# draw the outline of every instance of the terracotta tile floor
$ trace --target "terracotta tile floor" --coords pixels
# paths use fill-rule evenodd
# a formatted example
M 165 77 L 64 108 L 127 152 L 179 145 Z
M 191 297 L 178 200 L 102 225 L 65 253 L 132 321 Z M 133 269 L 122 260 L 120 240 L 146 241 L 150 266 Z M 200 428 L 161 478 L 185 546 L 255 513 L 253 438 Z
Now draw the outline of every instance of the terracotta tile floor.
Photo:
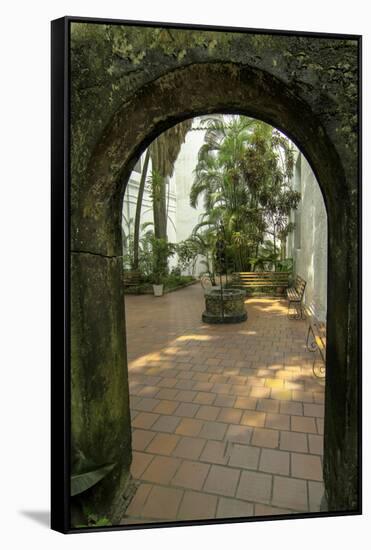
M 133 436 L 133 452 L 132 475 L 140 484 L 122 523 L 139 523 L 161 521 L 204 519 L 318 511 L 323 490 L 322 465 L 324 398 L 324 382 L 313 377 L 311 366 L 312 356 L 305 349 L 307 322 L 287 320 L 285 300 L 272 298 L 251 298 L 247 300 L 248 321 L 235 325 L 207 325 L 202 323 L 203 295 L 200 285 L 195 285 L 157 299 L 150 295 L 125 297 L 128 332 L 127 337 Z

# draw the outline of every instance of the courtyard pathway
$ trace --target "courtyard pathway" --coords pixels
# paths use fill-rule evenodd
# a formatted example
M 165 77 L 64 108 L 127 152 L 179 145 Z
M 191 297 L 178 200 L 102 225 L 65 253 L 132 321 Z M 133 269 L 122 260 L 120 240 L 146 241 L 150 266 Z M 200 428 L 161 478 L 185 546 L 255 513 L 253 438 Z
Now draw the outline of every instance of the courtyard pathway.
M 139 485 L 122 523 L 135 523 L 258 516 L 276 514 L 318 511 L 323 490 L 322 464 L 324 398 L 324 382 L 313 377 L 311 368 L 312 356 L 305 349 L 307 321 L 290 321 L 286 317 L 287 301 L 273 298 L 251 298 L 247 300 L 248 321 L 235 325 L 207 325 L 202 323 L 203 297 L 202 287 L 198 284 L 159 298 L 151 296 L 125 296 L 126 308 L 130 396 L 133 436 L 133 452 L 132 475 Z

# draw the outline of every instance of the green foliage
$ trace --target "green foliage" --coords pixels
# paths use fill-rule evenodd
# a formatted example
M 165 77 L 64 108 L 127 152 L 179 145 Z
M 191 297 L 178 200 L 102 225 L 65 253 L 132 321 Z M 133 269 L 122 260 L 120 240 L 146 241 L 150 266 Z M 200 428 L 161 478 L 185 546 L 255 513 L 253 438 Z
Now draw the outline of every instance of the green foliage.
M 153 260 L 152 279 L 153 284 L 161 284 L 167 274 L 168 270 L 168 258 L 175 253 L 175 246 L 164 239 L 158 238 L 154 236 L 151 236 L 151 240 Z
M 194 277 L 190 276 L 186 276 L 176 273 L 172 272 L 164 277 L 162 283 L 163 281 L 164 286 L 167 290 L 174 289 L 180 287 L 182 287 L 195 280 Z
M 168 273 L 168 259 L 176 252 L 176 245 L 168 242 L 164 239 L 157 238 L 154 234 L 152 230 L 148 230 L 141 238 L 139 242 L 139 249 L 138 266 L 139 270 L 143 276 L 143 282 L 150 282 L 156 284 L 160 284 L 162 280 Z M 134 255 L 133 248 L 133 240 L 132 238 L 128 240 L 126 252 L 123 258 L 124 269 L 132 269 Z M 146 227 L 151 224 L 143 224 L 142 229 Z
M 213 117 L 208 120 L 204 146 L 200 148 L 190 199 L 191 206 L 196 207 L 199 197 L 203 195 L 205 212 L 200 224 L 194 229 L 194 234 L 214 232 L 219 225 L 223 225 L 226 244 L 226 265 L 233 265 L 236 271 L 248 271 L 268 261 L 273 262 L 279 258 L 279 241 L 283 241 L 294 226 L 288 221 L 291 210 L 296 208 L 300 199 L 300 194 L 291 189 L 290 182 L 293 173 L 294 159 L 293 149 L 289 140 L 272 127 L 262 122 L 242 116 L 234 116 L 227 122 L 223 119 Z M 259 258 L 260 247 L 266 240 L 268 235 L 273 238 L 273 248 L 270 258 Z
M 197 258 L 199 254 L 203 254 L 204 251 L 200 249 L 200 242 L 196 237 L 191 237 L 187 239 L 176 244 L 176 251 L 180 270 L 186 270 L 190 268 L 193 271 Z
M 270 271 L 275 270 L 278 260 L 279 254 L 275 250 L 273 242 L 267 239 L 263 243 L 258 246 L 255 256 L 249 259 L 251 265 L 252 271 Z
M 204 258 L 199 262 L 206 268 L 204 274 L 210 277 L 214 285 L 215 283 L 215 264 L 214 259 L 215 255 L 216 233 L 213 226 L 209 223 L 202 222 L 194 227 L 192 235 L 187 241 L 189 248 L 193 255 L 192 260 L 194 266 L 198 257 Z
M 116 464 L 108 464 L 92 470 L 84 472 L 71 475 L 70 484 L 70 491 L 71 497 L 76 496 L 84 492 L 92 487 L 107 476 L 114 468 Z
M 293 260 L 293 258 L 285 258 L 287 259 L 280 260 L 276 263 L 275 270 L 277 271 L 288 272 L 293 273 L 294 269 Z
M 82 509 L 83 513 L 86 523 L 78 524 L 75 525 L 76 528 L 86 528 L 111 526 L 112 522 L 106 517 L 100 517 L 95 513 L 92 510 L 89 506 L 84 505 Z
M 154 266 L 154 262 L 152 246 L 152 240 L 154 236 L 153 231 L 149 230 L 143 236 L 140 240 L 139 261 L 139 269 L 147 279 L 150 277 L 153 272 Z
M 108 526 L 112 524 L 109 519 L 105 517 L 98 517 L 84 502 L 84 493 L 99 483 L 104 479 L 112 472 L 116 465 L 116 463 L 106 464 L 99 466 L 95 465 L 91 460 L 87 459 L 82 452 L 75 449 L 73 454 L 72 467 L 73 472 L 70 478 L 70 493 L 74 507 L 79 511 L 79 516 L 84 523 L 74 525 L 78 528 L 87 527 L 93 527 Z
M 201 48 L 211 53 L 219 42 L 226 39 L 221 33 L 177 29 L 142 27 L 139 29 L 135 27 L 125 26 L 106 26 L 106 30 L 107 38 L 112 42 L 113 52 L 118 58 L 135 65 L 139 65 L 147 56 L 151 57 L 153 50 L 160 52 L 165 56 L 173 60 L 181 61 L 188 53 L 190 49 L 197 48 Z
M 161 199 L 162 193 L 162 188 L 164 184 L 164 177 L 160 175 L 160 173 L 155 170 L 152 170 L 150 176 L 148 177 L 149 189 L 151 199 L 153 202 L 158 201 Z
M 126 237 L 125 240 L 123 238 L 123 245 L 125 252 L 123 256 L 123 265 L 124 269 L 130 270 L 134 270 L 134 237 L 130 235 L 130 236 Z

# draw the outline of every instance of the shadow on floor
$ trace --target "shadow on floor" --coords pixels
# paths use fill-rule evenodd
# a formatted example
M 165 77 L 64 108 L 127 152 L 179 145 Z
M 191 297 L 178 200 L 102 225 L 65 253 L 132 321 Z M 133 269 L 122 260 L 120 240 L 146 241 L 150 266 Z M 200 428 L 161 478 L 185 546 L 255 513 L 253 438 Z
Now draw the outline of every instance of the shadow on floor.
M 25 517 L 26 517 L 43 526 L 44 527 L 50 528 L 50 512 L 45 510 L 20 510 L 19 513 Z

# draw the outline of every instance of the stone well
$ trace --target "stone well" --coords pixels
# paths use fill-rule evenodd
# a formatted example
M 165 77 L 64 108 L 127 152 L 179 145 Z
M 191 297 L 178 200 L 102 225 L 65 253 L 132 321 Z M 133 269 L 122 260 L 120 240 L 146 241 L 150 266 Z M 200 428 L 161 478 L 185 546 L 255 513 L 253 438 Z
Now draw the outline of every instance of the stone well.
M 243 290 L 233 289 L 226 289 L 214 288 L 205 293 L 205 306 L 206 308 L 202 315 L 203 322 L 212 324 L 223 323 L 237 323 L 245 321 L 247 318 L 247 314 L 244 303 L 245 297 L 245 293 Z

